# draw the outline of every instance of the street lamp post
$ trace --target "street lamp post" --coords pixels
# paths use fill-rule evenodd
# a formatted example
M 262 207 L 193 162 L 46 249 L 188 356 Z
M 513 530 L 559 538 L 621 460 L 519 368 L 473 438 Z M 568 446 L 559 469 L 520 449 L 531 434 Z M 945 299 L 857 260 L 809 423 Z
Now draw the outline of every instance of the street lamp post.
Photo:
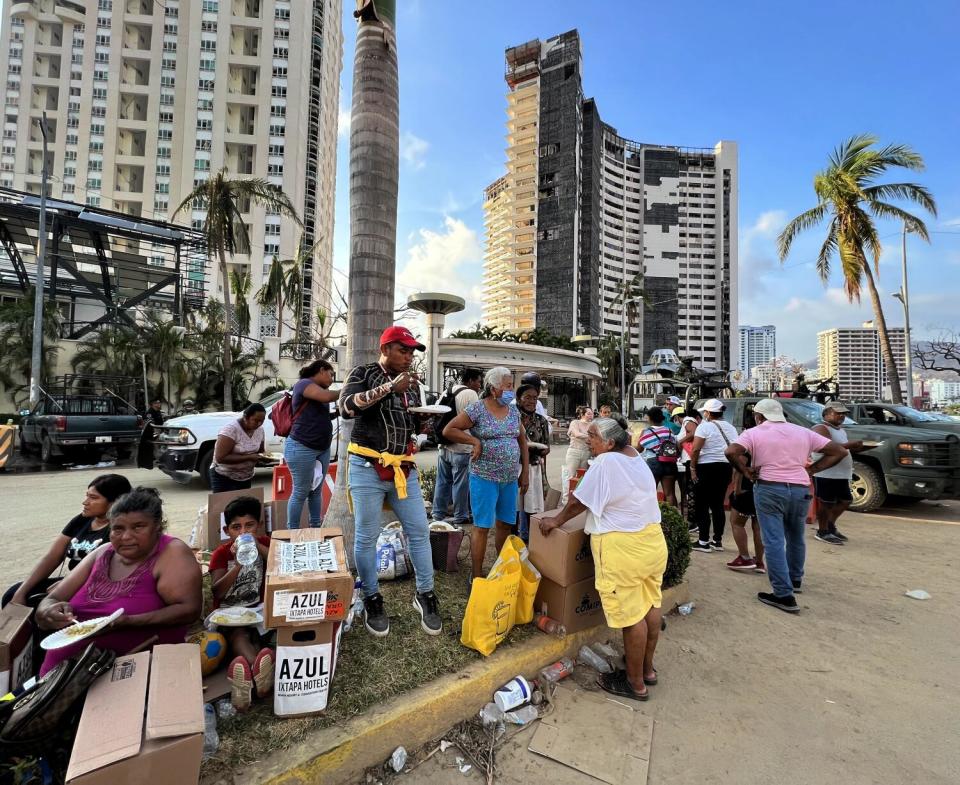
M 913 371 L 910 322 L 907 266 L 906 245 L 907 228 L 904 222 L 902 233 L 902 283 L 899 291 L 892 295 L 900 301 L 903 307 L 905 323 L 904 332 L 906 357 L 905 361 L 906 381 L 905 388 L 907 400 L 907 405 L 912 407 L 914 402 Z
M 44 267 L 46 259 L 46 205 L 48 170 L 48 129 L 45 111 L 40 121 L 43 156 L 38 237 L 37 262 L 35 277 L 35 294 L 32 345 L 30 389 L 30 407 L 34 409 L 39 401 L 40 389 L 40 377 L 42 365 Z

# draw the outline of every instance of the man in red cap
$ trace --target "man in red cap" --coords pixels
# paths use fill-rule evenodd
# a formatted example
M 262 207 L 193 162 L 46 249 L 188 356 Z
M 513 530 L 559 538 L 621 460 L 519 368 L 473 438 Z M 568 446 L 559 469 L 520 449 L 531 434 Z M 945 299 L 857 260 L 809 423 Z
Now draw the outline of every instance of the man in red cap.
M 438 601 L 434 591 L 434 577 L 427 516 L 412 455 L 414 451 L 413 436 L 421 430 L 421 416 L 409 410 L 419 404 L 417 376 L 410 370 L 415 351 L 426 351 L 424 347 L 405 326 L 391 326 L 380 337 L 380 357 L 378 361 L 352 369 L 340 393 L 338 407 L 342 418 L 355 420 L 348 450 L 348 483 L 350 500 L 355 520 L 354 557 L 364 594 L 364 625 L 373 636 L 384 637 L 389 633 L 389 621 L 378 586 L 376 542 L 381 529 L 383 503 L 387 501 L 401 523 L 408 542 L 416 579 L 416 594 L 412 604 L 420 614 L 422 627 L 428 634 L 438 635 L 442 628 Z

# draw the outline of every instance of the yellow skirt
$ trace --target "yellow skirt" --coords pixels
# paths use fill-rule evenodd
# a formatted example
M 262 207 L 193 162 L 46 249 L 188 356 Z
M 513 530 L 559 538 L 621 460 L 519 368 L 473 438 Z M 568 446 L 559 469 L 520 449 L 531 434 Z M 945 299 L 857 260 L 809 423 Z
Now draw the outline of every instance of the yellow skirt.
M 668 554 L 665 539 L 660 525 L 652 524 L 637 532 L 612 532 L 591 535 L 591 547 L 595 565 L 595 585 L 600 597 L 608 626 L 615 628 L 629 627 L 643 619 L 652 607 L 660 607 L 662 598 L 661 585 Z

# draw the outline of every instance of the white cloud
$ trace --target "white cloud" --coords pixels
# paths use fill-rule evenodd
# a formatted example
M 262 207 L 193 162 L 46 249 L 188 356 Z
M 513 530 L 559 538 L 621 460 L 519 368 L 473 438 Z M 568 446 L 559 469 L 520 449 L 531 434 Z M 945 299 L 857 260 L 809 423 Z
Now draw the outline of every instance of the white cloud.
M 426 163 L 425 156 L 430 146 L 428 142 L 407 131 L 402 134 L 400 140 L 400 158 L 409 165 L 412 169 L 417 170 L 423 169 Z
M 757 300 L 767 293 L 768 276 L 780 269 L 775 246 L 775 239 L 786 223 L 787 217 L 784 210 L 772 210 L 762 213 L 750 227 L 741 233 L 739 271 L 739 286 L 743 300 Z
M 349 137 L 351 125 L 351 109 L 341 106 L 338 113 L 338 137 L 344 138 Z

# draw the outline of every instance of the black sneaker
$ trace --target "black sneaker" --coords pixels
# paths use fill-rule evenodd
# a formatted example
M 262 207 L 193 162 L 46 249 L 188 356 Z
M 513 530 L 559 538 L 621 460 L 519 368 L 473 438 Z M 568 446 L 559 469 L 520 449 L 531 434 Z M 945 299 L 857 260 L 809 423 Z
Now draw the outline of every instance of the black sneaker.
M 841 541 L 845 543 L 848 541 L 848 537 L 847 537 L 836 529 L 832 529 L 830 533 Z
M 800 581 L 793 581 L 792 584 L 794 593 L 797 594 L 803 593 L 802 584 Z
M 688 532 L 694 534 L 699 534 L 699 523 L 690 523 L 688 526 Z
M 815 535 L 815 539 L 833 545 L 843 545 L 844 541 L 831 532 L 823 533 L 817 531 Z
M 759 592 L 756 598 L 761 602 L 789 613 L 799 613 L 800 609 L 793 595 L 782 597 L 776 595 L 772 593 L 763 592 Z
M 383 597 L 379 592 L 364 599 L 364 625 L 369 633 L 377 637 L 386 637 L 389 632 L 389 619 L 385 611 Z
M 691 549 L 697 551 L 707 553 L 711 553 L 713 549 L 712 548 L 709 542 L 705 542 L 698 540 L 691 544 Z
M 413 607 L 421 614 L 421 625 L 425 632 L 430 635 L 439 635 L 442 630 L 442 622 L 439 612 L 439 605 L 437 597 L 433 591 L 423 593 L 417 593 L 413 601 Z
M 722 543 L 722 541 L 718 539 L 714 539 L 710 544 L 712 549 L 718 551 L 723 551 L 724 549 Z

